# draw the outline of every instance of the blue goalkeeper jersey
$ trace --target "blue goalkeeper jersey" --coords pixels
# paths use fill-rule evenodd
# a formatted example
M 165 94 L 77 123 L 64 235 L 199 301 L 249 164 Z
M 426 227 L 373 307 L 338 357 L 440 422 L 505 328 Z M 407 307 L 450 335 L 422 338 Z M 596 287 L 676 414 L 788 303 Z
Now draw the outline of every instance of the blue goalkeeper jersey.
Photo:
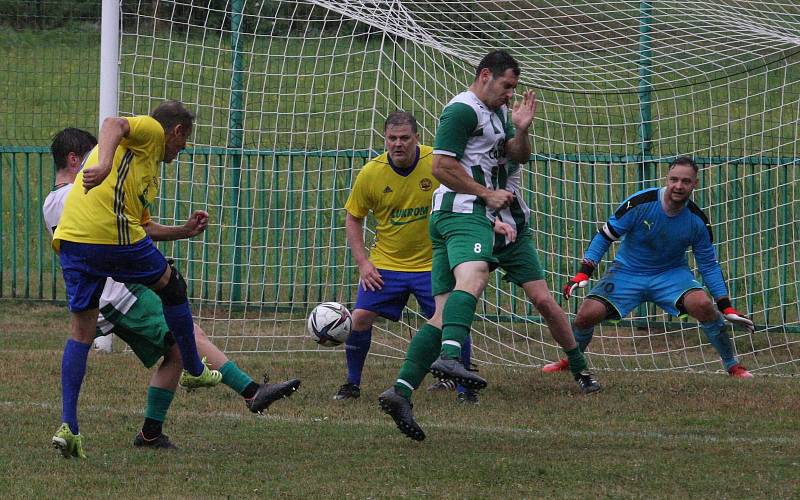
M 729 295 L 712 243 L 713 237 L 710 223 L 703 211 L 691 200 L 675 215 L 667 215 L 662 206 L 663 188 L 651 188 L 637 192 L 624 201 L 593 238 L 585 254 L 585 259 L 597 264 L 614 241 L 622 240 L 613 262 L 622 269 L 633 274 L 657 274 L 673 268 L 688 266 L 686 251 L 691 246 L 699 270 L 707 287 L 715 299 Z

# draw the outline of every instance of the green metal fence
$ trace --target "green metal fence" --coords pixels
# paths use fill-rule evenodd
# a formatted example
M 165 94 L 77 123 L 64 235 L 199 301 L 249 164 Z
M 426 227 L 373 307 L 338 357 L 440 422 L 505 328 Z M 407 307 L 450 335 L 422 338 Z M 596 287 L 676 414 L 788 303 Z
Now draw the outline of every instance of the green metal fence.
M 162 246 L 163 251 L 181 261 L 190 284 L 192 297 L 198 301 L 225 303 L 242 308 L 257 305 L 262 312 L 284 312 L 290 305 L 309 304 L 334 296 L 352 303 L 357 272 L 346 249 L 342 208 L 354 175 L 372 153 L 367 151 L 302 152 L 282 151 L 238 151 L 239 170 L 235 185 L 222 178 L 233 160 L 225 148 L 189 150 L 180 156 L 178 168 L 165 167 L 165 174 L 177 172 L 177 177 L 162 182 L 162 197 L 156 213 L 166 223 L 185 220 L 192 209 L 205 208 L 211 212 L 212 224 L 203 237 L 189 244 L 169 243 Z M 740 308 L 754 312 L 757 323 L 772 327 L 798 327 L 798 216 L 800 212 L 800 158 L 697 158 L 702 168 L 701 185 L 693 197 L 711 218 L 718 252 L 733 297 Z M 641 188 L 659 184 L 667 161 L 641 161 L 640 157 L 584 155 L 537 155 L 530 161 L 523 181 L 528 200 L 534 211 L 534 237 L 553 288 L 569 275 L 598 226 L 624 197 Z M 65 297 L 57 261 L 41 216 L 41 204 L 54 183 L 54 168 L 47 147 L 0 147 L 0 235 L 0 298 L 63 301 Z M 500 293 L 490 301 L 499 304 L 508 303 L 513 314 L 527 315 L 531 305 Z

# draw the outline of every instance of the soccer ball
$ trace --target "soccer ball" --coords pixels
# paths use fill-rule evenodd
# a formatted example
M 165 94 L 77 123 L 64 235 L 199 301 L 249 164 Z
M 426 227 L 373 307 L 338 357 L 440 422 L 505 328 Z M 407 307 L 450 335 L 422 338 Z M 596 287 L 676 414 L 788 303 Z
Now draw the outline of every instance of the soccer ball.
M 100 336 L 94 339 L 93 346 L 96 352 L 109 353 L 113 352 L 113 334 L 106 334 L 108 335 Z
M 345 342 L 351 330 L 352 324 L 352 320 L 351 315 L 347 308 L 341 304 L 336 302 L 323 302 L 315 307 L 310 313 L 307 324 L 309 334 L 313 340 L 319 344 L 327 347 L 331 347 L 339 345 Z

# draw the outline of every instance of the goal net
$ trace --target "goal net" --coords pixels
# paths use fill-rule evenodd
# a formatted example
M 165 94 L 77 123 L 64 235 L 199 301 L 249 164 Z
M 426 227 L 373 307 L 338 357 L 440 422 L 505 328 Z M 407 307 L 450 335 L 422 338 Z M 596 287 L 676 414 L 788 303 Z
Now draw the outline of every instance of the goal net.
M 200 238 L 163 246 L 186 272 L 195 315 L 215 341 L 228 352 L 332 351 L 307 340 L 304 317 L 317 302 L 334 300 L 353 307 L 358 273 L 345 242 L 343 206 L 357 172 L 368 159 L 383 151 L 382 124 L 388 112 L 401 108 L 417 115 L 422 143 L 432 143 L 442 105 L 472 82 L 476 63 L 489 49 L 506 48 L 522 65 L 520 88 L 535 89 L 539 105 L 531 136 L 533 153 L 524 173 L 525 196 L 533 211 L 534 239 L 554 295 L 575 270 L 589 241 L 623 198 L 640 189 L 662 184 L 668 163 L 678 155 L 692 155 L 701 166 L 700 185 L 693 197 L 711 219 L 717 251 L 735 306 L 756 321 L 756 334 L 730 330 L 741 362 L 756 373 L 797 374 L 800 345 L 798 266 L 800 67 L 800 9 L 794 1 L 709 0 L 656 2 L 545 0 L 517 1 L 394 1 L 318 0 L 312 1 L 125 0 L 121 7 L 120 109 L 123 114 L 145 113 L 164 99 L 181 99 L 198 113 L 191 147 L 165 170 L 157 215 L 163 223 L 181 223 L 194 208 L 211 213 L 210 229 Z M 602 369 L 719 371 L 721 364 L 694 320 L 675 318 L 652 306 L 642 306 L 618 323 L 599 326 L 588 351 L 591 366 Z M 472 333 L 476 362 L 539 366 L 562 355 L 543 321 L 518 288 L 505 283 L 497 272 L 480 302 Z M 399 323 L 376 322 L 371 353 L 401 359 L 410 336 L 423 320 L 413 299 Z M 580 298 L 568 301 L 556 298 L 572 318 Z M 613 256 L 613 249 L 598 270 L 603 273 Z

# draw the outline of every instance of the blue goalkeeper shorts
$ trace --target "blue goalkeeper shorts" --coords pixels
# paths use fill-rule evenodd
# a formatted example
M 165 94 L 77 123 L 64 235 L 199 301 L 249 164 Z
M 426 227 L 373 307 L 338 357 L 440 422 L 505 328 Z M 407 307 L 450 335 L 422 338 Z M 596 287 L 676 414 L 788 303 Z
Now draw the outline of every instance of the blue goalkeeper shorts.
M 399 320 L 411 294 L 414 295 L 426 318 L 430 318 L 435 310 L 435 305 L 431 290 L 431 273 L 427 271 L 421 272 L 410 272 L 396 271 L 377 269 L 383 280 L 383 288 L 375 291 L 365 290 L 360 284 L 359 286 L 355 309 L 363 309 L 377 313 L 381 316 L 393 321 Z
M 703 288 L 688 267 L 679 267 L 654 274 L 635 274 L 620 268 L 618 264 L 614 263 L 603 277 L 591 290 L 587 296 L 598 299 L 614 308 L 620 319 L 626 316 L 639 305 L 646 302 L 652 302 L 668 313 L 674 316 L 678 316 L 684 312 L 679 310 L 677 304 L 685 293 L 691 290 Z
M 110 277 L 116 281 L 126 283 L 152 284 L 159 280 L 168 266 L 166 259 L 155 246 L 148 236 L 138 242 L 130 245 L 113 245 L 81 243 L 62 241 L 59 255 L 66 287 L 69 311 L 78 312 L 98 308 L 101 294 L 107 278 Z

